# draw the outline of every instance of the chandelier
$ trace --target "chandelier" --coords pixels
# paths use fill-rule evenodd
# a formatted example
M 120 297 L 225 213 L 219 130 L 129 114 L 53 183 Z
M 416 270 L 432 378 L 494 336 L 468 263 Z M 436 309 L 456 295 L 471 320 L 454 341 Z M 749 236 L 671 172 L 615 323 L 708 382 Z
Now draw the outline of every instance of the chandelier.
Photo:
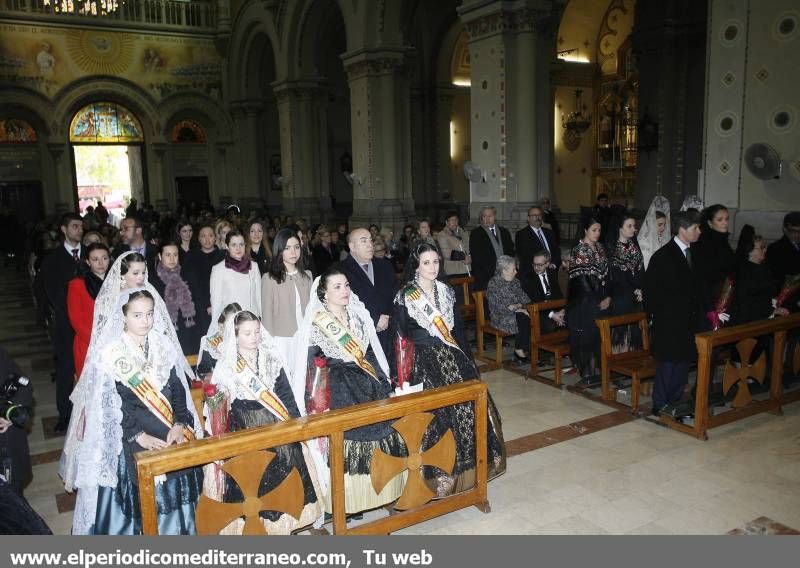
M 578 89 L 575 92 L 576 101 L 575 104 L 575 110 L 567 115 L 562 114 L 562 127 L 568 131 L 574 132 L 579 134 L 585 132 L 589 127 L 591 123 L 591 117 L 584 117 L 582 113 L 582 90 Z
M 52 7 L 53 13 L 68 13 L 94 16 L 111 14 L 119 9 L 124 0 L 43 0 L 43 5 Z

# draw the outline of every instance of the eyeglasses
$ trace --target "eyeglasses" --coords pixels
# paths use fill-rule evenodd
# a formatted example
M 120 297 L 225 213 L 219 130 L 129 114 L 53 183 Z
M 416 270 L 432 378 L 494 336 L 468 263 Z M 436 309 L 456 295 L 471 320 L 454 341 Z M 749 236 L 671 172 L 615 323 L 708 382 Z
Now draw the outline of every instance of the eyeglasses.
M 549 263 L 533 263 L 533 266 L 536 267 L 545 267 L 549 266 Z

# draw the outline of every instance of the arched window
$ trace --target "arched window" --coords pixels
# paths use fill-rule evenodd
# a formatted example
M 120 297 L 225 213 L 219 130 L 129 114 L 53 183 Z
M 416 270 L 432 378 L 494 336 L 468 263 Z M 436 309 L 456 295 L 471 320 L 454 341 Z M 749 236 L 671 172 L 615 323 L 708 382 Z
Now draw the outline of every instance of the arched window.
M 0 119 L 0 143 L 22 144 L 29 143 L 37 142 L 37 134 L 31 124 L 24 120 L 15 118 L 9 118 L 7 119 Z
M 206 142 L 206 136 L 205 131 L 199 123 L 193 120 L 188 119 L 179 121 L 173 128 L 171 138 L 173 143 L 190 143 L 201 144 Z
M 142 127 L 137 118 L 127 109 L 115 103 L 105 102 L 88 104 L 75 114 L 70 125 L 70 141 L 88 143 L 128 143 L 143 142 Z

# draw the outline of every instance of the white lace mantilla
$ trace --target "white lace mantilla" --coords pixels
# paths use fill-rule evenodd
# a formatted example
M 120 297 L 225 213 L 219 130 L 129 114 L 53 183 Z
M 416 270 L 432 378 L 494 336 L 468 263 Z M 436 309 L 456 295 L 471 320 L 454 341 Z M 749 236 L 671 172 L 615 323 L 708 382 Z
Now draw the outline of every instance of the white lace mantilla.
M 259 345 L 257 358 L 258 362 L 258 373 L 248 365 L 240 371 L 227 360 L 222 368 L 218 365 L 213 376 L 213 382 L 225 390 L 231 403 L 235 399 L 246 400 L 255 400 L 251 389 L 246 386 L 254 379 L 265 386 L 269 391 L 274 392 L 274 386 L 283 366 L 283 361 L 270 349 Z
M 326 357 L 347 361 L 352 361 L 353 357 L 348 353 L 337 343 L 332 340 L 315 324 L 311 328 L 309 345 L 317 346 L 321 348 Z M 366 351 L 370 344 L 369 336 L 366 323 L 357 312 L 348 306 L 347 311 L 349 321 L 348 330 Z
M 439 308 L 443 319 L 449 331 L 452 333 L 455 325 L 454 313 L 455 299 L 455 294 L 450 286 L 437 280 L 435 284 L 439 302 Z M 421 328 L 426 330 L 430 336 L 438 338 L 440 336 L 432 322 L 428 318 L 419 308 L 416 304 L 406 302 L 406 298 L 404 293 L 407 287 L 403 287 L 396 296 L 394 302 L 399 305 L 405 306 L 407 313 Z M 427 297 L 431 304 L 435 306 L 434 299 L 421 292 Z M 417 285 L 417 289 L 422 290 Z

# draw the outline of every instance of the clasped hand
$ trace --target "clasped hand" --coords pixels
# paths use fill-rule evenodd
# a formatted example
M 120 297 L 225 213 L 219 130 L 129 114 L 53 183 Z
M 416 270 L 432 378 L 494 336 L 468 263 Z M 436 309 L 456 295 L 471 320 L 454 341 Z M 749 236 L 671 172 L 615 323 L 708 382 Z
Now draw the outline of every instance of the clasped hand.
M 173 444 L 181 444 L 186 442 L 186 439 L 183 433 L 183 425 L 179 424 L 175 424 L 169 431 L 166 438 L 166 441 L 146 433 L 140 434 L 136 439 L 137 443 L 143 448 L 147 450 L 153 450 L 162 449 Z

